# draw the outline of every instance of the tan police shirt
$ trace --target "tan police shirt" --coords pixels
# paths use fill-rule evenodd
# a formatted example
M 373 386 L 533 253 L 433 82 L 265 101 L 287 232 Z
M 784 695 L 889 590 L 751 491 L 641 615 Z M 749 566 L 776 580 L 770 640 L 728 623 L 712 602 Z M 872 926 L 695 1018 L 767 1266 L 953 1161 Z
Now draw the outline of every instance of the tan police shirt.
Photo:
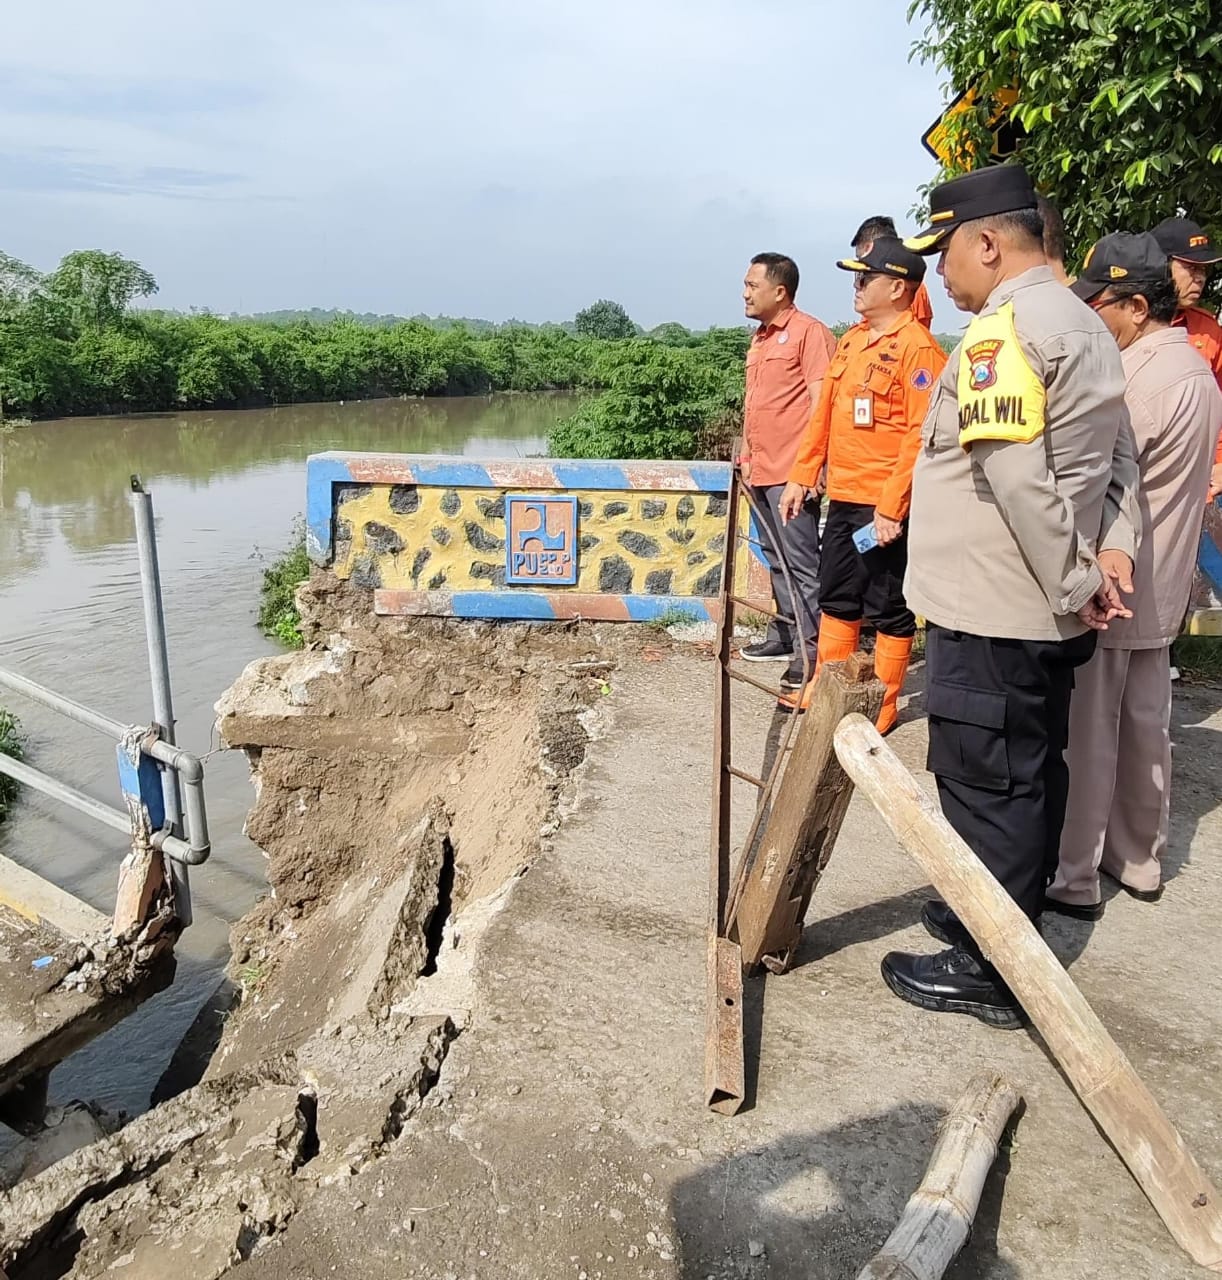
M 1134 569 L 1134 594 L 1128 601 L 1134 617 L 1114 620 L 1099 638 L 1103 647 L 1129 649 L 1159 648 L 1170 644 L 1179 632 L 1191 590 L 1214 451 L 1222 426 L 1222 394 L 1209 367 L 1201 360 L 1183 327 L 1159 329 L 1137 340 L 1122 353 L 1127 401 L 1135 439 L 1140 480 L 1139 501 L 1143 534 Z
M 1133 439 L 1124 402 L 1124 377 L 1118 347 L 1100 318 L 1055 279 L 1049 267 L 1036 267 L 1003 282 L 994 290 L 940 376 L 925 420 L 914 474 L 905 595 L 910 608 L 936 625 L 984 636 L 1030 640 L 1062 640 L 1086 630 L 1076 614 L 1103 585 L 1095 551 L 1107 546 L 1134 556 L 1140 532 Z

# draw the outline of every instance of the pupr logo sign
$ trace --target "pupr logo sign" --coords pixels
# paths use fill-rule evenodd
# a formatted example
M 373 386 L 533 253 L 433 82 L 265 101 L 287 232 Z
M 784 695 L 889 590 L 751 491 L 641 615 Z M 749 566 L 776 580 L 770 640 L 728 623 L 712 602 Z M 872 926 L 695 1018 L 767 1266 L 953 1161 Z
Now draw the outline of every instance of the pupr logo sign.
M 578 503 L 576 496 L 506 495 L 506 585 L 563 586 L 576 584 L 578 573 L 577 555 L 578 545 L 577 533 Z

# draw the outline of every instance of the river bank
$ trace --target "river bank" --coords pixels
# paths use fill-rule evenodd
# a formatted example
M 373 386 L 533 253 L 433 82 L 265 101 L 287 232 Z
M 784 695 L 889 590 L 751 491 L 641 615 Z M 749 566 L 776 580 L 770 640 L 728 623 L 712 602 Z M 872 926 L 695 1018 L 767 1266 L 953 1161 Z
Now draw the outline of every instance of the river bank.
M 178 980 L 124 1024 L 63 1064 L 52 1076 L 52 1103 L 93 1096 L 111 1112 L 142 1113 L 177 1044 L 216 985 L 229 958 L 229 926 L 252 907 L 265 886 L 264 857 L 242 832 L 251 797 L 246 761 L 236 752 L 218 751 L 214 703 L 248 663 L 280 648 L 260 634 L 256 617 L 263 570 L 290 538 L 294 519 L 305 509 L 304 458 L 315 451 L 364 448 L 509 458 L 541 453 L 554 422 L 572 412 L 578 399 L 561 393 L 286 407 L 281 409 L 54 421 L 0 436 L 0 663 L 126 723 L 150 716 L 147 663 L 128 476 L 137 471 L 154 495 L 179 742 L 205 760 L 214 856 L 194 877 L 195 923 L 180 942 Z M 100 910 L 111 910 L 124 838 L 26 792 L 0 827 L 0 853 L 39 872 Z M 112 744 L 36 706 L 7 696 L 2 703 L 21 716 L 31 763 L 112 805 L 119 802 Z
M 855 797 L 792 973 L 754 986 L 750 1001 L 751 1109 L 729 1120 L 700 1107 L 711 668 L 707 649 L 626 627 L 534 627 L 373 618 L 366 593 L 316 579 L 304 595 L 309 650 L 252 666 L 221 704 L 226 735 L 249 754 L 258 790 L 249 828 L 265 849 L 270 893 L 234 931 L 233 983 L 244 992 L 201 1084 L 0 1201 L 10 1257 L 47 1255 L 49 1222 L 64 1236 L 57 1276 L 153 1279 L 173 1268 L 200 1280 L 240 1271 L 254 1280 L 322 1280 L 333 1275 L 615 1280 L 845 1280 L 885 1238 L 928 1158 L 939 1117 L 976 1069 L 1003 1069 L 1025 1094 L 1027 1107 L 989 1184 L 972 1239 L 948 1280 L 1137 1280 L 1195 1275 L 1033 1036 L 921 1013 L 891 998 L 877 974 L 881 953 L 896 946 L 933 949 L 915 921 L 929 890 L 868 804 Z M 1178 690 L 1173 721 L 1177 770 L 1167 894 L 1156 907 L 1115 896 L 1097 926 L 1050 920 L 1048 939 L 1209 1171 L 1218 1176 L 1222 1003 L 1205 992 L 1222 960 L 1214 919 L 1222 876 L 1213 854 L 1222 832 L 1215 782 L 1222 765 L 1222 711 L 1213 688 Z M 741 688 L 734 702 L 740 767 L 757 768 L 771 724 L 767 699 Z M 927 786 L 920 668 L 892 744 Z

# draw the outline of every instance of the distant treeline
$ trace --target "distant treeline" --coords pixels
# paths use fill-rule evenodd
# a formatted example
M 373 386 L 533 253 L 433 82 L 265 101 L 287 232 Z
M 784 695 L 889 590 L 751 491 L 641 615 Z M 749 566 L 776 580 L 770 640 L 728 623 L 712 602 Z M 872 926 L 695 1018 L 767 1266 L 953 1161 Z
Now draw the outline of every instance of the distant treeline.
M 500 390 L 596 389 L 609 385 L 620 348 L 631 363 L 638 359 L 626 350 L 639 341 L 650 347 L 686 348 L 689 360 L 700 364 L 702 351 L 720 368 L 727 349 L 745 350 L 746 330 L 715 330 L 696 335 L 679 325 L 665 325 L 644 338 L 618 305 L 600 300 L 565 327 L 365 316 L 328 312 L 226 318 L 206 313 L 179 314 L 132 307 L 157 291 L 156 281 L 140 265 L 117 254 L 83 250 L 68 255 L 54 272 L 44 274 L 0 253 L 0 411 L 10 418 L 228 407 L 395 396 L 474 394 Z

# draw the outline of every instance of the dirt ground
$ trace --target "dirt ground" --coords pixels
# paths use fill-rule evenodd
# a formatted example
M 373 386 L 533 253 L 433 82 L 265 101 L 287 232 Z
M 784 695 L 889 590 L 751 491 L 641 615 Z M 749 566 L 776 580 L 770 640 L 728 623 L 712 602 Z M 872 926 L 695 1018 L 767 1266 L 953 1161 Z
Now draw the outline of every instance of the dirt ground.
M 293 688 L 267 694 L 263 728 L 280 721 L 285 744 L 309 722 L 331 736 L 330 766 L 293 773 L 302 746 L 262 747 L 253 831 L 263 826 L 275 896 L 239 929 L 249 990 L 203 1083 L 109 1140 L 110 1164 L 67 1186 L 69 1160 L 0 1205 L 0 1227 L 51 1193 L 88 1203 L 66 1267 L 38 1272 L 28 1260 L 12 1276 L 180 1275 L 323 1280 L 336 1274 L 437 1280 L 572 1277 L 576 1280 L 851 1280 L 888 1234 L 929 1158 L 939 1119 L 977 1069 L 1000 1068 L 1020 1087 L 1027 1105 L 988 1183 L 972 1240 L 947 1274 L 953 1280 L 1135 1280 L 1196 1275 L 1031 1032 L 996 1032 L 968 1018 L 921 1013 L 890 996 L 877 971 L 885 950 L 937 948 L 916 922 L 929 888 L 864 800 L 854 799 L 792 973 L 748 984 L 749 1109 L 728 1120 L 702 1108 L 703 997 L 713 665 L 704 651 L 660 641 L 568 637 L 521 639 L 521 657 L 501 667 L 495 645 L 470 657 L 487 669 L 444 710 L 392 701 L 377 751 L 345 735 L 370 718 L 368 701 L 342 706 L 305 689 L 301 717 L 283 712 Z M 1179 687 L 1175 705 L 1175 792 L 1167 893 L 1157 906 L 1113 896 L 1097 926 L 1051 919 L 1046 937 L 1216 1182 L 1219 1178 L 1222 944 L 1218 929 L 1222 690 Z M 758 767 L 772 712 L 763 694 L 735 693 L 736 764 Z M 351 838 L 343 806 L 369 782 L 391 815 L 378 848 Z M 920 773 L 925 740 L 919 667 L 902 725 L 889 742 Z M 190 1135 L 138 1176 L 112 1145 L 139 1149 L 174 1120 Z M 445 714 L 469 735 L 405 763 L 401 733 L 441 732 Z M 439 931 L 447 891 L 459 913 Z M 454 888 L 432 878 L 450 862 Z M 342 671 L 365 659 L 345 650 Z

